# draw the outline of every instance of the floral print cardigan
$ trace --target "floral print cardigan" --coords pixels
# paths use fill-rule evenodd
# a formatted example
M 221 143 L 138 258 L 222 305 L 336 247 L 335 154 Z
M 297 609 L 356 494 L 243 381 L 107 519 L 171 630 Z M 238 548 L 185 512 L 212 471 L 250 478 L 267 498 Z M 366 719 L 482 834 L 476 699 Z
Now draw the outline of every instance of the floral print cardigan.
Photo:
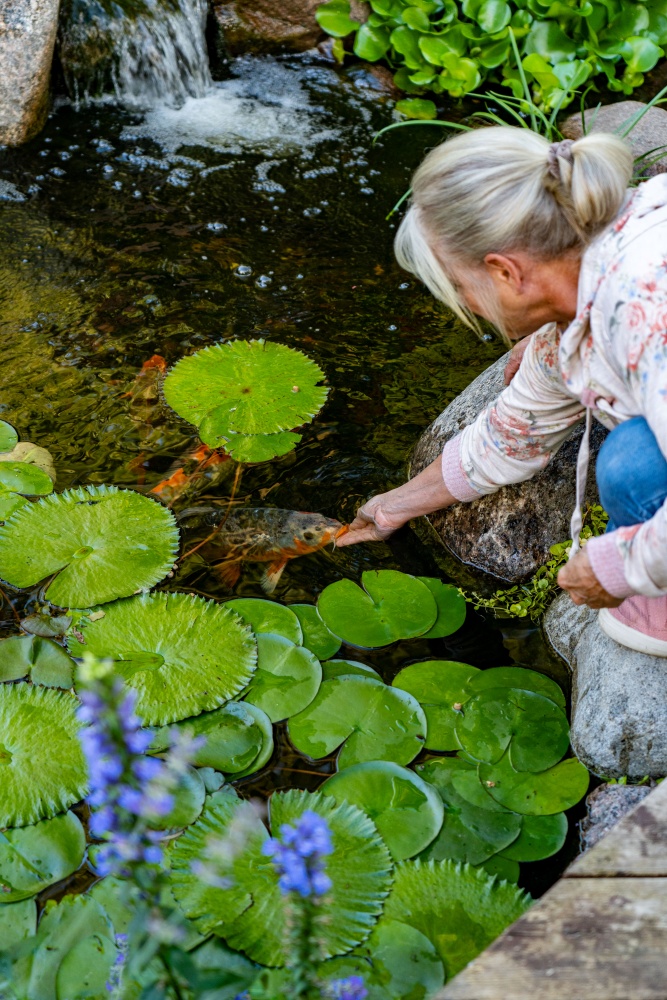
M 584 252 L 579 282 L 577 316 L 562 334 L 554 326 L 544 327 L 531 338 L 517 375 L 494 403 L 479 414 L 475 421 L 447 444 L 443 453 L 443 476 L 448 490 L 458 500 L 467 502 L 507 484 L 528 480 L 546 465 L 587 410 L 609 429 L 632 417 L 643 415 L 667 458 L 667 174 L 650 179 L 629 193 L 619 217 Z M 667 503 L 644 524 L 617 529 L 586 544 L 594 573 L 607 591 L 618 598 L 637 593 L 655 597 L 667 592 Z

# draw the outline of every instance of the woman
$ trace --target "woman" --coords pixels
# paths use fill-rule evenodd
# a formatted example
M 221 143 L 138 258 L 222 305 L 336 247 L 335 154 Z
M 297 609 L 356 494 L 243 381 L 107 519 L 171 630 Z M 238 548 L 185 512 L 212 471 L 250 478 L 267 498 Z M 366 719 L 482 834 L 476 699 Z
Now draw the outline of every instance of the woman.
M 407 484 L 364 503 L 340 546 L 385 538 L 411 518 L 489 493 L 506 484 L 527 480 L 545 466 L 579 420 L 588 422 L 577 467 L 577 501 L 572 537 L 578 539 L 591 414 L 611 430 L 596 460 L 600 499 L 610 516 L 609 531 L 573 554 L 557 579 L 575 603 L 600 608 L 599 625 L 624 646 L 667 657 L 667 286 L 667 176 L 660 175 L 629 191 L 633 156 L 621 138 L 601 133 L 553 144 L 527 129 L 498 127 L 461 134 L 431 151 L 415 174 L 413 202 L 395 238 L 398 263 L 419 277 L 434 295 L 472 327 L 476 315 L 495 323 L 509 341 L 529 337 L 518 372 L 496 401 L 445 446 L 443 455 Z

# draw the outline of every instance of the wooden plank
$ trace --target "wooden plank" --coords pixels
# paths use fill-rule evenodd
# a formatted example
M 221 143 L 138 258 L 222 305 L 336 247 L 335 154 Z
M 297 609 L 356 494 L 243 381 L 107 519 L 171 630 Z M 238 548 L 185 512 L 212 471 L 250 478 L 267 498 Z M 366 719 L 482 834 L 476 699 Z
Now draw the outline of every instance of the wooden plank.
M 626 878 L 562 879 L 534 906 L 440 992 L 435 1000 L 593 1000 L 664 1000 L 667 996 L 667 879 L 632 877 Z
M 667 781 L 665 781 L 627 815 L 597 844 L 589 851 L 577 858 L 564 874 L 565 878 L 627 876 L 646 877 L 667 877 Z M 667 998 L 667 985 L 664 993 Z

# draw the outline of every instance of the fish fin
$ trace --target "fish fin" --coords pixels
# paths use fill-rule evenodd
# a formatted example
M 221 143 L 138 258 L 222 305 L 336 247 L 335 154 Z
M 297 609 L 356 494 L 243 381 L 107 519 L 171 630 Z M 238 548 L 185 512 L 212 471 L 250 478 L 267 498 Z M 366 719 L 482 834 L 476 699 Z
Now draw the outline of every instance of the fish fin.
M 213 567 L 216 574 L 221 581 L 232 591 L 239 580 L 241 573 L 241 563 L 237 561 L 226 560 L 217 564 Z
M 287 564 L 287 559 L 281 558 L 269 564 L 262 574 L 261 583 L 262 589 L 268 594 L 273 593 Z

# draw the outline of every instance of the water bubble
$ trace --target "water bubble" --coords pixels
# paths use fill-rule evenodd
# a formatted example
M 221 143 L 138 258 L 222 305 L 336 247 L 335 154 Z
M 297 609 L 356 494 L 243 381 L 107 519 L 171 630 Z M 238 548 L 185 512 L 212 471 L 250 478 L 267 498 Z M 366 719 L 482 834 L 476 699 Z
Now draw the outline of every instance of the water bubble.
M 50 150 L 43 150 L 39 152 L 39 156 L 44 157 L 48 156 L 50 154 Z
M 406 290 L 410 288 L 410 283 L 408 282 L 403 282 L 399 284 L 399 290 Z
M 394 332 L 398 329 L 396 325 L 395 324 L 391 324 L 387 327 L 390 332 Z
M 234 271 L 235 276 L 243 278 L 248 277 L 253 273 L 251 267 L 246 265 L 238 265 Z
M 300 273 L 296 275 L 296 279 L 298 280 L 302 280 L 304 277 L 305 276 L 301 273 Z
M 211 222 L 206 225 L 206 229 L 211 230 L 209 231 L 217 232 L 228 228 L 224 223 L 218 222 Z
M 103 173 L 108 176 L 112 175 L 115 172 L 113 166 L 106 164 L 103 168 Z
M 43 139 L 45 143 L 50 143 L 53 141 L 51 137 L 47 137 Z
M 284 285 L 282 285 L 279 290 L 282 291 L 286 291 L 288 290 L 288 286 Z
M 257 279 L 255 282 L 256 287 L 261 288 L 265 288 L 272 284 L 272 280 L 270 276 L 262 274 Z
M 177 187 L 188 187 L 192 176 L 192 172 L 181 168 L 176 168 L 166 178 L 168 184 Z
M 123 186 L 122 182 L 120 180 L 116 180 L 113 184 L 112 187 L 116 190 L 121 190 Z
M 31 184 L 27 189 L 27 193 L 30 194 L 34 194 L 38 193 L 41 189 L 40 188 L 37 184 Z
M 374 194 L 374 189 L 370 187 L 364 187 L 360 188 L 360 193 L 367 196 L 370 196 Z
M 52 175 L 57 177 L 61 177 L 65 175 L 65 171 L 61 168 L 57 167 L 54 167 L 49 171 Z
M 267 232 L 269 231 L 269 227 L 265 225 L 261 225 L 263 226 L 260 226 L 260 232 Z
M 114 146 L 106 140 L 101 138 L 99 139 L 93 139 L 91 142 L 92 145 L 96 146 L 97 152 L 104 154 L 114 152 Z
M 70 159 L 71 157 L 71 153 L 66 151 L 60 151 L 59 156 L 62 161 L 66 161 Z
M 45 175 L 43 174 L 39 174 L 41 175 L 36 175 L 35 180 L 38 181 L 44 181 L 45 179 Z
M 311 208 L 307 208 L 303 210 L 303 215 L 306 217 L 312 217 L 321 214 L 322 209 L 318 207 L 313 207 Z
M 79 149 L 80 148 L 79 144 L 72 144 L 68 147 L 70 151 L 75 151 Z
M 133 198 L 138 199 L 142 198 L 142 193 L 140 190 L 136 189 L 133 192 Z

